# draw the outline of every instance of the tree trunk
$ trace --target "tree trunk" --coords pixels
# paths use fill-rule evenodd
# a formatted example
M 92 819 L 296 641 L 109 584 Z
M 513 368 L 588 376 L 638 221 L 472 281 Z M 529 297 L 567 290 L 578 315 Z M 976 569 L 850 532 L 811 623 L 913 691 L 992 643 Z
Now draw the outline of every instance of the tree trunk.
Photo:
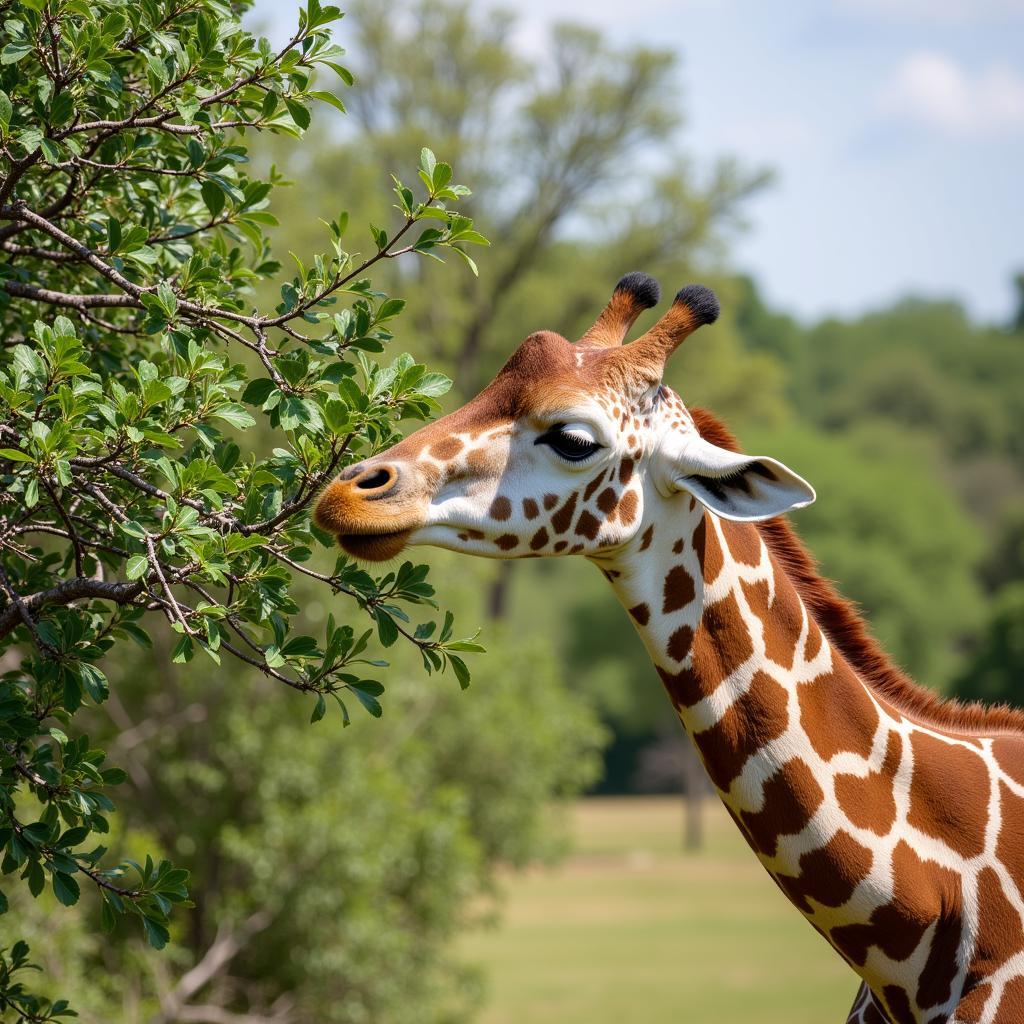
M 704 771 L 693 745 L 688 739 L 684 739 L 682 757 L 682 768 L 684 795 L 684 814 L 683 847 L 686 852 L 694 852 L 704 847 L 703 808 L 705 784 Z

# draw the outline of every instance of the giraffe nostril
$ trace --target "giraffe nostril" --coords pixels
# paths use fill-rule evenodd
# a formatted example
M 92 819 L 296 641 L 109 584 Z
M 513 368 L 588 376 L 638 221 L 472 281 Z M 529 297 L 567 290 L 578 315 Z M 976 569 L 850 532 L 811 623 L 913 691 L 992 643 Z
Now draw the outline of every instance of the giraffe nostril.
M 391 473 L 385 469 L 380 469 L 370 475 L 359 479 L 356 483 L 357 489 L 370 490 L 379 488 L 390 482 L 392 478 Z

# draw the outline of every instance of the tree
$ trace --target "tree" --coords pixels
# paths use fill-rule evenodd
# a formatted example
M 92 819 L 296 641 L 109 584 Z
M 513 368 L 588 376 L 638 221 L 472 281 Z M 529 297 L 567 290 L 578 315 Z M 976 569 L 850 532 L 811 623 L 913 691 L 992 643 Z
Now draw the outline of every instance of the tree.
M 1022 703 L 1021 680 L 1024 675 L 1024 584 L 1018 580 L 1005 586 L 994 598 L 986 627 L 969 662 L 954 683 L 953 694 L 965 700 L 981 700 L 992 703 L 1010 703 L 1018 706 Z
M 466 202 L 482 232 L 502 243 L 487 255 L 487 272 L 440 296 L 417 267 L 390 267 L 385 272 L 407 295 L 425 298 L 411 303 L 409 325 L 439 365 L 455 371 L 460 395 L 472 395 L 507 357 L 509 346 L 540 326 L 581 332 L 606 301 L 608 288 L 628 269 L 671 270 L 674 281 L 721 256 L 723 239 L 741 220 L 743 201 L 768 181 L 766 172 L 745 170 L 727 157 L 703 166 L 680 150 L 681 106 L 678 101 L 677 54 L 640 46 L 618 46 L 590 27 L 556 24 L 541 58 L 518 54 L 509 39 L 515 19 L 504 11 L 482 11 L 452 0 L 404 0 L 388 4 L 357 0 L 350 8 L 353 69 L 363 86 L 351 100 L 352 125 L 340 127 L 338 142 L 313 151 L 310 163 L 281 161 L 284 168 L 309 180 L 309 188 L 337 188 L 366 197 L 372 210 L 380 167 L 404 166 L 423 138 L 435 140 L 488 200 L 485 209 Z
M 252 288 L 278 274 L 264 232 L 275 222 L 267 207 L 277 176 L 261 180 L 247 170 L 247 139 L 263 131 L 299 138 L 309 125 L 311 100 L 342 106 L 333 93 L 312 88 L 320 68 L 351 81 L 328 31 L 340 12 L 309 0 L 294 35 L 279 52 L 241 29 L 235 6 L 215 0 L 125 5 L 108 0 L 6 0 L 0 66 L 0 338 L 0 542 L 0 740 L 0 868 L 37 896 L 48 886 L 62 905 L 76 904 L 84 883 L 99 893 L 102 926 L 114 930 L 121 915 L 137 918 L 153 947 L 166 945 L 171 907 L 188 904 L 187 873 L 164 858 L 112 861 L 102 843 L 110 828 L 111 790 L 126 778 L 76 724 L 111 695 L 105 669 L 126 644 L 151 645 L 149 629 L 161 620 L 175 638 L 172 663 L 207 657 L 216 671 L 232 658 L 303 696 L 314 723 L 334 707 L 347 724 L 352 705 L 381 714 L 371 637 L 387 648 L 401 639 L 416 649 L 427 672 L 450 669 L 464 686 L 469 674 L 460 654 L 481 648 L 453 638 L 452 621 L 411 623 L 407 606 L 434 606 L 426 569 L 407 563 L 376 579 L 341 557 L 325 572 L 308 565 L 319 545 L 333 543 L 310 523 L 310 500 L 340 467 L 394 441 L 401 418 L 429 418 L 450 382 L 404 355 L 382 368 L 368 357 L 383 352 L 404 303 L 375 290 L 366 272 L 395 257 L 452 252 L 483 239 L 452 206 L 469 193 L 427 149 L 420 154 L 418 194 L 396 180 L 397 225 L 372 229 L 368 254 L 346 239 L 347 213 L 329 220 L 326 251 L 297 263 L 273 311 L 253 307 Z M 69 1014 L 66 1004 L 37 999 L 20 982 L 29 952 L 20 941 L 0 954 L 0 1004 L 35 1022 Z M 294 634 L 297 577 L 346 600 L 346 623 L 328 615 L 321 637 Z

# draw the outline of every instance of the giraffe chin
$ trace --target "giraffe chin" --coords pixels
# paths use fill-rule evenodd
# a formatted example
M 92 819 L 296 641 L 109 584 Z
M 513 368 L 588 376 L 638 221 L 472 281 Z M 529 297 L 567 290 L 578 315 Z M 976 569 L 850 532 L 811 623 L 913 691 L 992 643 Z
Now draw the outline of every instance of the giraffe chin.
M 387 561 L 397 556 L 407 544 L 413 530 L 407 529 L 395 532 L 370 535 L 340 534 L 337 538 L 339 544 L 345 552 L 355 558 L 363 561 L 378 562 Z

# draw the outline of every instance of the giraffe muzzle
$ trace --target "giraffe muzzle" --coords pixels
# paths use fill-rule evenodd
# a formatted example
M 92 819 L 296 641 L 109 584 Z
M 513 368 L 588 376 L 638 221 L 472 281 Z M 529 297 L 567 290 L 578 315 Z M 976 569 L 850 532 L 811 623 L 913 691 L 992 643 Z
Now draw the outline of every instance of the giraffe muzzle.
M 357 558 L 370 561 L 384 561 L 394 557 L 404 548 L 414 530 L 423 524 L 424 513 L 416 497 L 417 487 L 405 478 L 418 475 L 398 462 L 369 460 L 347 468 L 327 486 L 316 503 L 313 519 L 320 528 L 334 535 L 344 551 Z

